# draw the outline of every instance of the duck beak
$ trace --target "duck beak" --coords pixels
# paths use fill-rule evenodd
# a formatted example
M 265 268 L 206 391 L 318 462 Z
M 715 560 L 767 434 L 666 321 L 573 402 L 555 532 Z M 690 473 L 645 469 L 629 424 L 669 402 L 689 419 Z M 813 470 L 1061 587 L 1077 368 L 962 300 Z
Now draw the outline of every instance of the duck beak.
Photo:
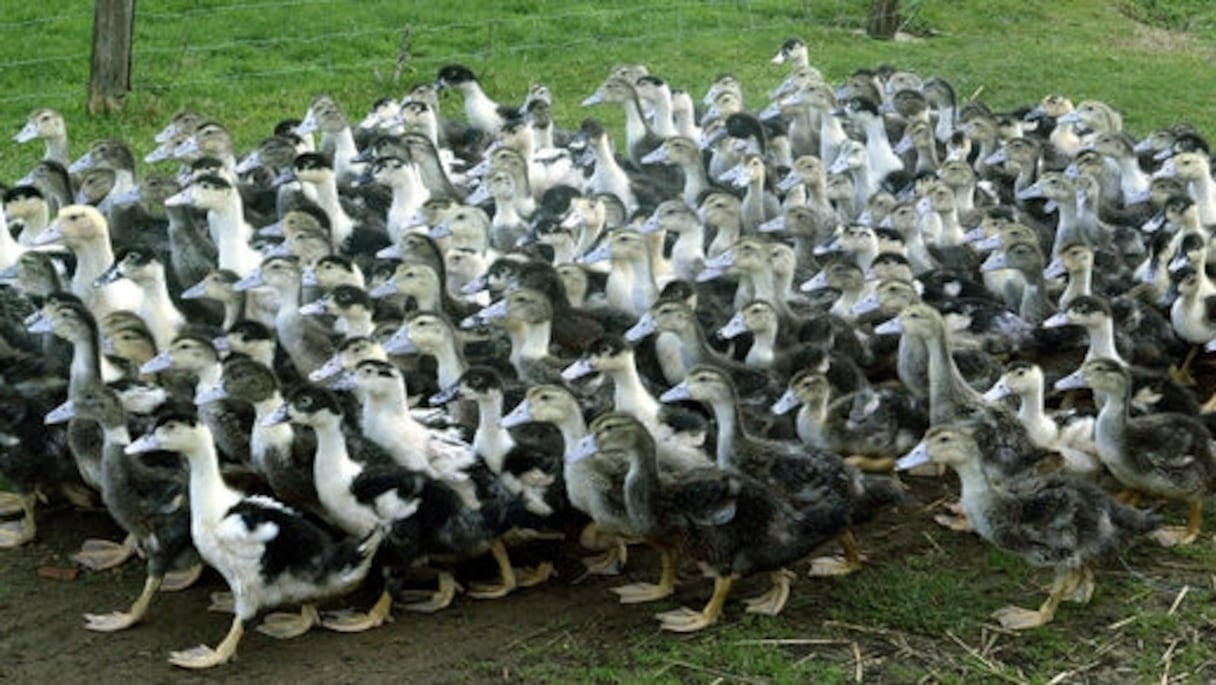
M 19 143 L 25 143 L 34 140 L 37 136 L 37 128 L 35 123 L 31 121 L 26 123 L 23 127 L 13 138 L 14 142 Z
M 1052 385 L 1055 390 L 1063 390 L 1082 389 L 1088 387 L 1084 372 L 1081 368 L 1068 375 L 1058 380 Z
M 31 241 L 31 246 L 40 246 L 55 242 L 63 238 L 62 224 L 56 219 Z
M 999 401 L 1013 393 L 1005 378 L 1001 378 L 986 392 L 982 396 L 983 400 L 989 403 Z
M 1067 312 L 1058 312 L 1042 322 L 1041 327 L 1046 328 L 1053 328 L 1065 326 L 1071 324 Z
M 566 461 L 573 463 L 584 459 L 593 455 L 599 451 L 598 445 L 594 435 L 589 434 L 580 440 L 565 456 Z
M 337 354 L 329 358 L 322 366 L 310 372 L 308 377 L 310 382 L 317 383 L 322 383 L 341 372 L 343 370 L 341 357 Z
M 691 399 L 690 391 L 687 382 L 683 382 L 665 391 L 659 398 L 661 402 L 669 403 L 684 400 Z
M 997 251 L 991 253 L 987 259 L 982 264 L 980 268 L 981 272 L 986 272 L 1000 270 L 1008 268 L 1008 261 L 1004 251 Z
M 140 437 L 123 449 L 126 454 L 136 454 L 155 451 L 161 449 L 159 441 L 153 432 Z
M 53 324 L 51 319 L 40 311 L 36 311 L 24 320 L 26 330 L 31 333 L 51 333 L 53 330 Z
M 115 282 L 124 277 L 120 270 L 119 263 L 115 262 L 93 281 L 93 288 L 100 288 L 104 286 Z
M 140 370 L 140 374 L 151 374 L 160 372 L 169 369 L 172 363 L 168 350 L 158 354 L 148 361 L 141 365 Z
M 636 342 L 653 333 L 657 329 L 653 315 L 648 311 L 631 327 L 624 333 L 625 339 L 630 342 Z
M 330 381 L 329 388 L 333 390 L 354 390 L 356 386 L 355 378 L 354 374 L 345 370 L 342 374 Z
M 94 164 L 92 153 L 89 152 L 72 162 L 68 169 L 69 173 L 78 173 L 92 168 Z
M 461 383 L 457 381 L 441 391 L 433 395 L 429 399 L 430 406 L 440 406 L 462 397 Z
M 859 316 L 873 311 L 877 311 L 880 307 L 880 303 L 876 293 L 872 292 L 866 295 L 851 306 L 851 311 L 854 315 Z
M 611 246 L 607 243 L 603 243 L 575 260 L 580 264 L 590 264 L 611 259 L 612 255 L 612 251 Z
M 770 413 L 777 415 L 783 415 L 794 409 L 802 404 L 796 393 L 791 389 L 787 389 L 780 397 L 770 408 Z
M 44 425 L 52 425 L 62 423 L 68 421 L 76 416 L 76 409 L 73 401 L 69 399 L 53 409 L 44 416 Z
M 661 164 L 667 162 L 669 158 L 669 156 L 665 145 L 660 145 L 648 153 L 640 160 L 642 164 Z
M 526 399 L 521 402 L 508 414 L 499 420 L 499 425 L 503 428 L 509 428 L 533 421 L 528 402 Z
M 205 404 L 219 401 L 227 398 L 228 394 L 224 386 L 222 381 L 209 388 L 196 394 L 194 399 L 194 403 L 199 406 Z
M 591 374 L 595 371 L 588 356 L 584 355 L 564 369 L 561 373 L 563 380 L 571 381 Z
M 720 338 L 727 339 L 732 339 L 741 335 L 748 331 L 741 313 L 736 313 L 725 325 L 718 329 L 717 334 Z
M 252 273 L 239 280 L 233 285 L 233 289 L 237 291 L 247 291 L 265 284 L 263 276 L 260 269 L 255 269 Z
M 909 470 L 918 466 L 928 463 L 930 459 L 927 444 L 922 441 L 912 450 L 900 458 L 896 463 L 895 467 L 897 471 Z
M 902 334 L 903 328 L 901 323 L 898 317 L 895 317 L 874 327 L 874 333 L 880 335 L 893 335 Z
M 262 422 L 262 426 L 269 427 L 289 422 L 288 404 L 282 404 L 275 411 L 265 418 Z
M 256 230 L 256 232 L 259 237 L 268 238 L 281 238 L 285 236 L 283 229 L 283 224 L 281 220 L 264 226 Z
M 300 315 L 309 316 L 319 316 L 327 313 L 327 299 L 320 299 L 300 306 L 298 310 Z
M 408 332 L 404 326 L 392 334 L 382 345 L 386 354 L 397 356 L 411 354 L 417 354 L 419 350 L 409 337 Z

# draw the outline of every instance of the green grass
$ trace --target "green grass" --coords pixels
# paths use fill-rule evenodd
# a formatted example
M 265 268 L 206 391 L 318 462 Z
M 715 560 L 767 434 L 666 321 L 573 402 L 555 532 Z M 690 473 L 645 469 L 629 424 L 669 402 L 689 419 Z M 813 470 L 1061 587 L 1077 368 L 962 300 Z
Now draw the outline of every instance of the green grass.
M 488 92 L 504 101 L 519 101 L 530 82 L 545 81 L 555 94 L 558 123 L 573 128 L 588 112 L 577 106 L 615 62 L 643 62 L 674 85 L 700 95 L 717 72 L 734 71 L 748 86 L 749 103 L 758 108 L 785 71 L 767 63 L 784 37 L 800 34 L 812 44 L 813 61 L 829 79 L 840 80 L 856 67 L 887 63 L 952 80 L 961 97 L 977 95 L 998 110 L 1032 102 L 1049 92 L 1107 100 L 1123 110 L 1127 127 L 1137 134 L 1182 119 L 1211 131 L 1216 120 L 1210 105 L 1216 74 L 1209 66 L 1216 51 L 1216 9 L 1201 0 L 1089 0 L 1071 3 L 1026 0 L 962 3 L 946 0 L 904 0 L 906 27 L 928 37 L 910 42 L 875 42 L 858 34 L 867 4 L 853 0 L 771 0 L 653 3 L 613 0 L 591 4 L 516 0 L 494 3 L 440 3 L 394 0 L 248 0 L 241 2 L 166 0 L 154 5 L 140 5 L 136 21 L 132 92 L 121 115 L 89 118 L 84 109 L 93 16 L 86 6 L 69 12 L 50 3 L 30 3 L 8 10 L 0 28 L 8 59 L 0 62 L 0 117 L 14 133 L 34 106 L 55 106 L 67 114 L 75 155 L 96 138 L 118 136 L 131 140 L 141 155 L 153 148 L 151 137 L 178 108 L 192 107 L 231 126 L 242 149 L 254 145 L 281 118 L 302 116 L 312 95 L 330 92 L 357 118 L 378 96 L 399 94 L 412 82 L 432 79 L 438 66 L 451 61 L 465 62 L 480 75 Z M 40 155 L 36 145 L 18 146 L 0 145 L 0 179 L 22 175 Z M 404 28 L 410 30 L 410 58 L 398 82 L 393 77 Z M 598 107 L 593 112 L 619 128 L 619 113 Z

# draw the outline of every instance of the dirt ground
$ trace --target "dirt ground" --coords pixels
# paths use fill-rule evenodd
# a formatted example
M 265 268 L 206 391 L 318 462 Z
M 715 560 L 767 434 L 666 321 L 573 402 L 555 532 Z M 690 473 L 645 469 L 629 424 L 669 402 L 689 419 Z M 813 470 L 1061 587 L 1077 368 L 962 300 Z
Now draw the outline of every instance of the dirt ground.
M 591 666 L 599 654 L 626 653 L 629 641 L 660 645 L 667 641 L 708 639 L 658 634 L 651 607 L 620 606 L 608 592 L 621 578 L 591 578 L 574 585 L 579 567 L 573 559 L 561 565 L 562 576 L 546 586 L 523 590 L 502 600 L 484 602 L 459 596 L 451 608 L 436 615 L 395 613 L 395 622 L 368 633 L 347 635 L 318 630 L 295 640 L 281 641 L 247 631 L 235 662 L 206 672 L 187 672 L 168 665 L 168 652 L 219 640 L 227 630 L 230 616 L 206 611 L 210 592 L 227 589 L 211 571 L 189 590 L 157 596 L 146 623 L 115 635 L 85 631 L 81 614 L 125 609 L 144 582 L 141 562 L 102 572 L 81 571 L 74 579 L 45 578 L 48 570 L 72 568 L 70 556 L 86 537 L 120 538 L 104 511 L 42 510 L 37 541 L 23 548 L 0 552 L 0 683 L 153 682 L 334 683 L 401 682 L 420 683 L 561 682 L 564 665 Z M 966 640 L 987 640 L 988 654 L 973 655 L 955 637 L 859 627 L 827 619 L 841 606 L 844 584 L 899 571 L 906 559 L 943 539 L 951 559 L 976 568 L 977 581 L 1006 599 L 1037 601 L 1039 576 L 1030 575 L 1020 589 L 1011 587 L 1007 571 L 991 566 L 986 545 L 973 536 L 948 533 L 934 527 L 924 509 L 885 513 L 859 530 L 864 552 L 872 559 L 871 568 L 854 579 L 798 580 L 789 609 L 769 625 L 830 644 L 837 641 L 854 649 L 831 647 L 848 674 L 865 665 L 865 682 L 906 682 L 920 680 L 993 681 L 991 663 L 1001 658 L 1034 681 L 1046 681 L 1056 674 L 1022 671 L 1021 659 L 1038 643 L 982 629 L 983 611 L 978 608 Z M 1093 605 L 1069 611 L 1050 629 L 1064 640 L 1077 642 L 1076 666 L 1087 670 L 1055 682 L 1128 682 L 1136 679 L 1129 663 L 1159 648 L 1155 641 L 1108 629 L 1128 615 L 1128 597 L 1106 590 Z M 1150 550 L 1137 553 L 1132 562 L 1145 574 L 1168 573 L 1177 583 L 1194 582 L 1197 591 L 1191 601 L 1207 603 L 1209 569 L 1192 569 L 1191 578 L 1180 578 L 1177 560 L 1153 568 Z M 917 479 L 913 494 L 925 505 L 949 497 L 956 486 L 946 481 Z M 653 579 L 658 561 L 650 550 L 634 548 L 627 580 Z M 688 578 L 674 600 L 698 607 L 708 595 L 708 584 Z M 764 589 L 762 578 L 744 582 L 727 608 L 723 624 L 741 620 L 738 598 Z M 1164 588 L 1139 601 L 1164 615 L 1174 593 Z M 678 682 L 739 682 L 690 671 L 687 678 L 672 672 Z M 518 672 L 540 657 L 553 663 L 541 676 Z M 1199 644 L 1209 643 L 1216 631 L 1211 623 L 1191 630 Z M 1099 578 L 1100 587 L 1110 588 L 1118 565 Z M 656 671 L 652 665 L 636 672 L 643 683 Z M 878 586 L 873 592 L 898 591 Z

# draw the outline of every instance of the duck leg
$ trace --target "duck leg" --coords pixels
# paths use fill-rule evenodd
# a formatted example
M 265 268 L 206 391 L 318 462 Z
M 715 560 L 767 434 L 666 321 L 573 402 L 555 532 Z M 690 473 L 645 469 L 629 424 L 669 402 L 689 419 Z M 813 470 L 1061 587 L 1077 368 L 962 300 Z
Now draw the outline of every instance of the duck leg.
M 257 626 L 256 631 L 276 639 L 290 639 L 304 635 L 315 625 L 320 624 L 320 618 L 314 605 L 307 604 L 302 606 L 299 613 L 273 613 L 266 615 L 262 622 Z
M 953 502 L 946 505 L 947 513 L 934 515 L 934 521 L 945 528 L 958 532 L 970 532 L 972 529 L 963 510 L 960 502 Z
M 674 591 L 676 579 L 677 556 L 673 550 L 665 548 L 660 550 L 661 572 L 658 584 L 646 583 L 637 583 L 611 588 L 611 591 L 618 595 L 622 604 L 630 604 L 654 601 L 670 596 Z
M 768 591 L 758 597 L 750 598 L 744 600 L 747 612 L 773 616 L 777 615 L 781 612 L 788 600 L 790 592 L 790 586 L 796 574 L 786 569 L 781 569 L 770 573 L 769 577 L 772 585 Z
M 847 457 L 844 462 L 866 473 L 891 473 L 894 469 L 896 459 L 888 457 L 874 457 L 858 454 Z
M 516 578 L 518 586 L 523 588 L 532 587 L 545 583 L 557 573 L 553 562 L 546 561 L 540 563 L 534 567 L 527 567 L 515 569 Z
M 721 613 L 725 602 L 736 579 L 734 575 L 716 576 L 713 595 L 703 609 L 699 612 L 683 607 L 674 611 L 664 612 L 656 615 L 661 624 L 661 629 L 676 632 L 694 632 L 710 626 L 717 620 Z
M 25 507 L 24 502 L 27 496 L 11 492 L 0 492 L 0 516 L 12 516 L 20 513 L 24 513 Z
M 436 592 L 431 594 L 427 600 L 406 604 L 404 608 L 411 611 L 426 613 L 433 613 L 448 607 L 452 602 L 459 587 L 451 573 L 447 571 L 438 571 L 438 588 Z
M 129 534 L 120 544 L 108 540 L 94 539 L 86 540 L 83 544 L 81 550 L 72 557 L 74 561 L 89 569 L 98 571 L 116 567 L 124 563 L 136 553 L 137 543 L 134 536 Z
M 33 494 L 21 496 L 21 507 L 24 513 L 22 519 L 17 522 L 6 522 L 0 525 L 0 549 L 18 547 L 34 539 L 36 531 L 36 522 L 34 510 L 36 498 Z
M 244 621 L 238 616 L 234 616 L 229 632 L 219 644 L 213 649 L 205 645 L 200 645 L 187 650 L 172 652 L 168 661 L 173 665 L 189 669 L 206 669 L 226 663 L 235 655 L 236 649 L 244 631 Z
M 139 622 L 146 614 L 152 599 L 162 584 L 162 577 L 149 575 L 146 580 L 145 585 L 141 593 L 126 612 L 113 612 L 106 614 L 85 614 L 85 629 L 98 632 L 114 632 L 125 629 Z
M 1076 585 L 1072 590 L 1065 598 L 1068 601 L 1086 605 L 1090 600 L 1095 589 L 1094 572 L 1091 566 L 1087 565 L 1080 570 L 1080 576 Z
M 844 557 L 822 557 L 813 559 L 809 575 L 818 577 L 848 575 L 861 570 L 864 558 L 859 552 L 854 534 L 849 528 L 838 537 L 844 551 Z
M 1169 377 L 1176 382 L 1183 385 L 1195 385 L 1196 381 L 1190 372 L 1190 368 L 1201 346 L 1192 345 L 1189 350 L 1185 358 L 1181 367 L 1171 367 L 1168 372 Z
M 1216 392 L 1214 392 L 1204 405 L 1200 408 L 1200 413 L 1207 413 L 1216 412 Z
M 1160 528 L 1150 536 L 1161 545 L 1166 547 L 1192 544 L 1198 537 L 1202 524 L 1202 501 L 1194 501 L 1189 504 L 1188 520 L 1185 527 L 1170 526 Z
M 481 599 L 494 599 L 503 597 L 517 588 L 518 584 L 514 569 L 511 564 L 507 550 L 501 540 L 496 540 L 491 547 L 491 553 L 498 566 L 500 579 L 498 584 L 470 584 L 469 595 L 474 598 Z
M 338 632 L 362 632 L 378 627 L 391 620 L 392 595 L 385 589 L 373 606 L 365 613 L 360 613 L 347 611 L 335 612 L 327 612 L 319 622 L 322 627 Z
M 213 592 L 209 597 L 210 604 L 206 610 L 219 613 L 233 613 L 235 610 L 235 600 L 232 592 Z
M 625 543 L 620 537 L 601 531 L 594 522 L 586 526 L 580 535 L 580 544 L 588 549 L 599 550 L 605 550 L 603 554 L 582 559 L 589 575 L 619 575 L 627 560 L 628 555 Z
M 164 581 L 161 587 L 161 591 L 170 592 L 175 592 L 187 589 L 192 586 L 201 576 L 204 565 L 200 562 L 189 568 L 176 571 L 165 574 Z
M 1051 621 L 1061 601 L 1067 596 L 1076 592 L 1085 583 L 1083 570 L 1059 570 L 1053 583 L 1051 593 L 1038 610 L 1029 610 L 1014 606 L 1005 607 L 993 613 L 992 617 L 998 620 L 1003 628 L 1011 630 L 1022 630 L 1041 626 Z

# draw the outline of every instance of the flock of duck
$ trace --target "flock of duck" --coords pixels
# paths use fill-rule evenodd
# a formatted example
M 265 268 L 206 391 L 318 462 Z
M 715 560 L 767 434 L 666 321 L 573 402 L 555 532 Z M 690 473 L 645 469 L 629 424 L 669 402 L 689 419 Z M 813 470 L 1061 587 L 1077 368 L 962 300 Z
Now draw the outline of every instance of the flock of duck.
M 241 156 L 225 126 L 189 110 L 173 116 L 141 170 L 127 141 L 103 139 L 73 160 L 62 116 L 39 108 L 14 140 L 44 142 L 45 157 L 2 196 L 0 471 L 13 490 L 0 496 L 0 547 L 32 541 L 39 497 L 103 504 L 128 538 L 85 541 L 75 560 L 97 570 L 143 555 L 148 582 L 128 609 L 85 616 L 86 629 L 115 632 L 141 622 L 158 591 L 187 588 L 209 564 L 232 590 L 212 599 L 235 616 L 222 642 L 172 653 L 171 664 L 204 669 L 230 660 L 248 624 L 271 608 L 257 630 L 284 639 L 318 626 L 355 633 L 383 624 L 396 602 L 429 613 L 454 602 L 467 561 L 488 556 L 496 569 L 493 581 L 467 584 L 470 597 L 496 598 L 549 579 L 554 558 L 517 569 L 511 555 L 539 538 L 574 540 L 589 550 L 588 572 L 619 573 L 631 543 L 646 542 L 661 553 L 660 578 L 614 589 L 623 604 L 671 596 L 683 565 L 695 563 L 714 585 L 706 606 L 657 614 L 662 629 L 689 632 L 714 624 L 738 578 L 766 573 L 772 588 L 745 603 L 748 611 L 776 615 L 787 602 L 794 565 L 834 540 L 844 553 L 811 560 L 812 575 L 848 574 L 863 568 L 855 530 L 879 509 L 908 503 L 894 469 L 939 476 L 943 464 L 958 473 L 961 500 L 936 518 L 1057 573 L 1041 608 L 1006 607 L 995 618 L 1012 630 L 1050 622 L 1060 601 L 1090 599 L 1096 559 L 1137 535 L 1178 546 L 1199 538 L 1203 502 L 1216 486 L 1211 433 L 1216 400 L 1203 397 L 1190 373 L 1203 346 L 1216 349 L 1215 188 L 1205 138 L 1181 123 L 1135 140 L 1111 105 L 1056 96 L 1005 113 L 956 99 L 949 82 L 887 67 L 859 70 L 835 86 L 809 65 L 806 43 L 790 38 L 771 61 L 791 69 L 760 112 L 745 109 L 742 82 L 721 75 L 698 103 L 640 65 L 617 65 L 582 105 L 624 109 L 624 150 L 594 117 L 567 131 L 556 126 L 549 89 L 534 84 L 518 108 L 493 101 L 468 68 L 451 64 L 401 98 L 379 100 L 360 124 L 324 95 Z M 314 607 L 362 588 L 377 599 L 366 608 L 323 613 Z M 1138 504 L 1185 503 L 1186 525 L 1172 527 Z M 460 94 L 464 120 L 440 116 L 442 91 Z M 404 592 L 424 570 L 434 589 Z

